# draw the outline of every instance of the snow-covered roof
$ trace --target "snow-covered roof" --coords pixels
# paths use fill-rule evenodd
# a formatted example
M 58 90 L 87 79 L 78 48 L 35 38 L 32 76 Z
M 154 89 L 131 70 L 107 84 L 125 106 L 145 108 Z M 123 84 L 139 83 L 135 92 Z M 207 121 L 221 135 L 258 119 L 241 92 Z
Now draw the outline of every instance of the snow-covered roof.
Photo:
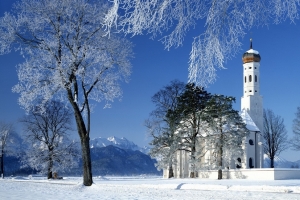
M 251 49 L 250 49 L 246 52 L 248 53 L 259 54 L 259 52 L 255 50 Z
M 244 108 L 240 113 L 240 115 L 242 118 L 245 124 L 246 124 L 246 128 L 250 131 L 260 131 L 259 129 L 254 122 L 248 113 Z

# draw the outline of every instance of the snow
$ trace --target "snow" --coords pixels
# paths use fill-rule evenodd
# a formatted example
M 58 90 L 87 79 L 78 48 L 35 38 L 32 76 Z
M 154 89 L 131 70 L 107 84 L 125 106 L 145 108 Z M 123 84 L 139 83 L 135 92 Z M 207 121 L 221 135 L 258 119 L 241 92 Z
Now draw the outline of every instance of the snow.
M 44 177 L 36 177 L 32 176 L 30 180 L 28 177 L 18 177 L 14 178 L 0 179 L 0 199 L 20 199 L 24 200 L 35 199 L 121 199 L 193 199 L 281 199 L 287 199 L 291 200 L 300 198 L 300 180 L 257 181 L 243 180 L 221 180 L 199 179 L 163 179 L 160 177 L 146 177 L 142 176 L 136 177 L 94 177 L 94 184 L 90 187 L 82 186 L 82 177 L 68 177 L 62 180 L 48 180 Z
M 256 50 L 251 49 L 246 52 L 248 53 L 258 54 L 260 53 Z
M 241 116 L 243 120 L 246 125 L 246 128 L 251 131 L 260 131 L 256 125 L 253 121 L 249 114 L 248 113 L 244 108 L 240 113 L 240 117 Z

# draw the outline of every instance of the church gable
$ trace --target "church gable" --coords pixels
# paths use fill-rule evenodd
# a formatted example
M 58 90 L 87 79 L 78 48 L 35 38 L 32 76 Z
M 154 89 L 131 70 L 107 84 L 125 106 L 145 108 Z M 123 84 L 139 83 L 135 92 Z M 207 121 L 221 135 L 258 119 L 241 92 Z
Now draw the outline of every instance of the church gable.
M 243 120 L 246 125 L 246 128 L 250 131 L 258 132 L 258 131 L 260 132 L 259 128 L 256 125 L 248 113 L 244 108 L 240 113 L 240 117 L 241 116 Z

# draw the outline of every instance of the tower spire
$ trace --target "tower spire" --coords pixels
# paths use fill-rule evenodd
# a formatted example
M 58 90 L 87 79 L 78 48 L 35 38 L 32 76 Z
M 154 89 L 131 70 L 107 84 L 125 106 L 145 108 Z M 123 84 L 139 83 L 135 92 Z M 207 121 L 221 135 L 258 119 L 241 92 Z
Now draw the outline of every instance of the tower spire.
M 254 49 L 252 47 L 252 38 L 250 38 L 250 49 Z

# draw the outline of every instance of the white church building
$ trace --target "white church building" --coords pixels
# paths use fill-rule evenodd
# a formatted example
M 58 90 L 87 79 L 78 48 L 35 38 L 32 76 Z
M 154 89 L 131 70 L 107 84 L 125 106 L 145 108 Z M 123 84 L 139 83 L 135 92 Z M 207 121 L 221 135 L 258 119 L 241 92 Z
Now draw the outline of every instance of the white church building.
M 240 114 L 246 124 L 247 129 L 249 130 L 249 134 L 243 143 L 244 159 L 236 158 L 231 158 L 242 162 L 239 166 L 234 161 L 230 165 L 223 168 L 223 179 L 263 179 L 267 180 L 286 179 L 294 179 L 298 177 L 300 180 L 300 170 L 290 169 L 280 169 L 282 170 L 267 168 L 263 169 L 263 140 L 261 132 L 263 131 L 263 99 L 260 93 L 260 62 L 261 58 L 259 52 L 252 48 L 252 38 L 250 41 L 250 49 L 244 53 L 242 58 L 243 64 L 243 95 L 241 98 L 241 110 Z M 173 167 L 174 178 L 188 178 L 190 173 L 189 168 L 189 152 L 181 150 L 176 152 L 176 162 Z M 217 170 L 201 170 L 196 172 L 196 177 L 205 178 L 217 179 Z M 210 158 L 208 152 L 201 160 L 200 162 L 207 162 Z M 164 178 L 168 178 L 169 170 L 164 168 L 163 173 Z
M 241 115 L 245 122 L 247 127 L 250 132 L 249 136 L 246 138 L 245 145 L 244 150 L 245 148 L 245 161 L 242 165 L 242 168 L 263 168 L 263 153 L 262 136 L 261 134 L 263 130 L 263 100 L 260 94 L 260 62 L 261 58 L 259 52 L 252 48 L 252 38 L 250 41 L 250 49 L 244 53 L 242 58 L 243 62 L 243 96 L 241 99 Z

